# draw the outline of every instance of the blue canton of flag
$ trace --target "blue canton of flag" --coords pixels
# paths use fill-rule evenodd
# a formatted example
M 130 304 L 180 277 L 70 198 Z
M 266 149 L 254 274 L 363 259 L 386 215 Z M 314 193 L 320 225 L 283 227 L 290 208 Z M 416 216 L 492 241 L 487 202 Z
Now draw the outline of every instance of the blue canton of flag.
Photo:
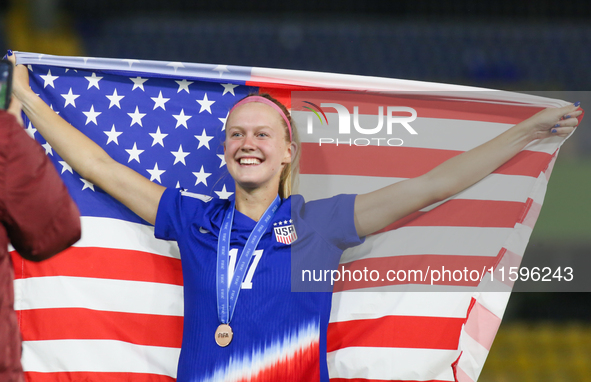
M 130 167 L 152 181 L 167 187 L 183 188 L 189 191 L 221 198 L 228 198 L 233 194 L 234 184 L 226 170 L 223 149 L 225 124 L 229 111 L 236 101 L 257 89 L 239 83 L 226 83 L 162 77 L 153 74 L 92 71 L 29 64 L 31 88 L 48 104 L 67 121 L 105 149 L 112 158 Z M 120 218 L 130 221 L 141 222 L 140 218 L 72 170 L 36 131 L 25 117 L 25 126 L 28 133 L 42 144 L 71 191 L 83 215 L 90 216 Z

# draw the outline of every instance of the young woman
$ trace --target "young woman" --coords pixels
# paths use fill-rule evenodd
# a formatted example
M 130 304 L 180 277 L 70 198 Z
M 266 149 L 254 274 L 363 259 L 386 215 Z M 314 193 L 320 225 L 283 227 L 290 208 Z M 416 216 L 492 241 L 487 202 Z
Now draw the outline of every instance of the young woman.
M 231 111 L 226 124 L 225 161 L 236 187 L 234 202 L 193 195 L 174 189 L 165 189 L 113 160 L 98 146 L 52 111 L 29 87 L 27 68 L 16 66 L 13 94 L 22 101 L 25 112 L 38 130 L 57 152 L 82 176 L 115 197 L 155 227 L 156 237 L 179 242 L 184 278 L 185 315 L 183 341 L 178 370 L 178 381 L 299 381 L 328 380 L 326 361 L 326 331 L 329 317 L 331 293 L 291 293 L 291 268 L 309 266 L 320 269 L 336 269 L 342 251 L 361 242 L 362 238 L 417 210 L 456 194 L 483 178 L 512 157 L 533 140 L 568 135 L 578 123 L 578 104 L 544 110 L 481 146 L 453 158 L 420 177 L 403 181 L 364 195 L 341 195 L 328 199 L 305 203 L 301 195 L 290 196 L 290 174 L 297 165 L 299 143 L 288 112 L 284 106 L 267 96 L 250 96 L 237 103 Z M 281 242 L 274 234 L 273 224 L 283 225 L 290 234 L 294 228 L 298 239 Z

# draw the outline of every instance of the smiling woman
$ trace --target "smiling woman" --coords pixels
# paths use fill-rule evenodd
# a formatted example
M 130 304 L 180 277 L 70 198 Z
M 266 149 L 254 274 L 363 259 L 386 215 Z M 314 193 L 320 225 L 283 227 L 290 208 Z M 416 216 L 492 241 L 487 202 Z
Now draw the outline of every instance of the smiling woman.
M 512 157 L 533 140 L 570 134 L 581 112 L 576 105 L 544 110 L 481 146 L 457 156 L 419 177 L 399 182 L 368 194 L 358 195 L 343 195 L 307 202 L 300 195 L 291 195 L 291 178 L 298 163 L 299 141 L 288 111 L 269 96 L 250 96 L 235 105 L 226 122 L 225 161 L 236 185 L 235 201 L 215 199 L 160 186 L 112 159 L 98 146 L 52 111 L 29 87 L 27 68 L 16 66 L 14 95 L 21 100 L 32 123 L 57 152 L 81 175 L 118 199 L 143 218 L 154 224 L 156 238 L 177 241 L 180 247 L 184 279 L 184 329 L 177 381 L 246 380 L 328 381 L 327 354 L 327 330 L 331 305 L 331 289 L 292 293 L 292 271 L 296 266 L 317 273 L 336 269 L 343 251 L 362 242 L 364 237 L 413 212 L 456 193 L 478 181 Z
M 291 180 L 293 170 L 296 169 L 299 157 L 297 132 L 293 131 L 288 111 L 268 94 L 263 95 L 251 95 L 238 102 L 231 111 L 226 128 L 226 140 L 224 144 L 225 156 L 228 169 L 236 185 L 236 203 L 238 209 L 254 220 L 258 220 L 264 210 L 265 201 L 271 200 L 278 194 L 285 199 L 291 194 Z

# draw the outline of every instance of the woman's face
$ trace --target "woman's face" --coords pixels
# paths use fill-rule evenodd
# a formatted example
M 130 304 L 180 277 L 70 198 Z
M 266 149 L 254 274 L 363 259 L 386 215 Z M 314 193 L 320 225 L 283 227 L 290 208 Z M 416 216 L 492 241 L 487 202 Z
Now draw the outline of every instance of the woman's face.
M 278 190 L 280 175 L 284 165 L 291 162 L 291 145 L 286 140 L 286 134 L 281 117 L 276 110 L 269 106 L 258 102 L 251 102 L 239 106 L 234 109 L 228 119 L 226 126 L 226 140 L 224 145 L 226 165 L 236 184 L 246 190 L 251 190 L 263 187 L 272 187 Z

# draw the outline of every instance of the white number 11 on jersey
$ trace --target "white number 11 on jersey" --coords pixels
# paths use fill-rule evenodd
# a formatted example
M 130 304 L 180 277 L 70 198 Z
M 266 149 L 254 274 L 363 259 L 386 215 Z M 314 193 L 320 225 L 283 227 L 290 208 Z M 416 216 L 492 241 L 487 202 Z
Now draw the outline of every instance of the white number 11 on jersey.
M 254 250 L 254 257 L 243 282 L 241 289 L 252 289 L 252 279 L 256 268 L 264 251 L 262 250 Z M 229 255 L 230 259 L 228 267 L 228 280 L 232 280 L 236 264 L 237 258 L 238 249 L 234 248 L 229 250 Z

